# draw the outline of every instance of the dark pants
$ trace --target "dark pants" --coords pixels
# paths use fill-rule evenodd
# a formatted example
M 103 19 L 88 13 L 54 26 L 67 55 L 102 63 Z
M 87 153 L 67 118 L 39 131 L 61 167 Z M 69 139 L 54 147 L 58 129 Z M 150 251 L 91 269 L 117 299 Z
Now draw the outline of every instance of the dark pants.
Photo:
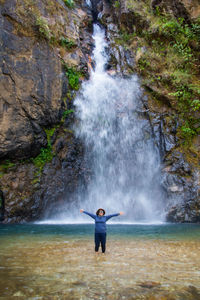
M 102 252 L 105 253 L 106 247 L 106 233 L 95 233 L 95 251 L 98 252 L 100 244 L 101 243 Z

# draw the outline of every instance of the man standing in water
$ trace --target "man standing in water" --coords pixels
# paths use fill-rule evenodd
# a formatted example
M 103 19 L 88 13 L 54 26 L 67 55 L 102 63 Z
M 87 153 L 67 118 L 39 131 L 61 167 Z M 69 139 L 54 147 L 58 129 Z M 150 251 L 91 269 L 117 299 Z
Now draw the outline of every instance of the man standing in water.
M 88 215 L 94 219 L 95 221 L 95 252 L 98 252 L 100 244 L 101 242 L 102 253 L 105 253 L 106 247 L 106 222 L 111 218 L 116 216 L 123 215 L 123 212 L 106 216 L 105 215 L 105 210 L 101 208 L 99 208 L 96 213 L 96 215 L 93 214 L 85 211 L 82 209 L 80 209 L 80 212 Z

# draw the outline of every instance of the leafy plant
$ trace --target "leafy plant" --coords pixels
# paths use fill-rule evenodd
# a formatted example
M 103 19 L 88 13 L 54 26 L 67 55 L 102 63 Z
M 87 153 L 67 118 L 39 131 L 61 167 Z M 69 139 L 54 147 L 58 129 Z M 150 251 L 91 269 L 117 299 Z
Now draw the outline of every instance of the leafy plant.
M 75 110 L 71 109 L 69 110 L 65 110 L 63 113 L 63 118 L 64 118 L 68 115 L 75 112 L 73 111 Z
M 177 41 L 177 42 L 173 44 L 173 48 L 182 56 L 183 56 L 185 62 L 190 62 L 192 63 L 193 56 L 191 48 L 188 46 L 186 46 L 180 42 Z
M 194 99 L 195 95 L 192 89 L 191 89 L 186 85 L 181 85 L 181 84 L 177 86 L 176 92 L 170 93 L 168 94 L 175 97 L 177 101 L 177 108 L 179 112 L 179 114 L 182 120 L 184 120 L 185 124 L 184 125 L 180 127 L 180 134 L 182 138 L 186 140 L 184 143 L 189 144 L 194 135 L 198 134 L 198 128 L 196 128 L 197 120 L 193 114 L 191 113 L 200 109 L 200 102 L 198 99 Z
M 184 124 L 181 128 L 181 134 L 184 139 L 185 139 L 185 143 L 189 143 L 190 139 L 197 133 L 191 128 L 190 128 L 188 123 L 187 122 L 185 126 Z
M 182 32 L 183 32 L 183 28 L 181 27 L 180 23 L 179 23 L 174 19 L 169 20 L 163 19 L 163 23 L 160 28 L 160 29 L 162 32 L 164 34 L 172 36 L 175 34 Z
M 148 58 L 141 57 L 138 61 L 138 65 L 140 69 L 140 70 L 144 70 L 150 66 L 150 62 L 146 59 Z
M 121 33 L 118 39 L 121 45 L 125 46 L 132 51 L 136 47 L 136 69 L 142 76 L 142 82 L 147 91 L 153 95 L 154 99 L 158 99 L 159 95 L 168 95 L 173 97 L 167 97 L 170 105 L 177 113 L 179 127 L 177 128 L 179 135 L 181 144 L 187 137 L 187 141 L 192 140 L 193 136 L 198 133 L 198 114 L 196 112 L 200 109 L 198 75 L 199 73 L 198 62 L 200 58 L 197 43 L 200 39 L 200 19 L 187 24 L 187 20 L 181 18 L 177 19 L 165 11 L 156 6 L 153 11 L 149 9 L 143 1 L 139 10 L 136 5 L 132 3 L 129 8 L 138 13 L 138 22 L 132 22 L 132 33 L 130 27 L 123 23 L 121 26 Z M 147 88 L 154 86 L 153 92 Z M 145 48 L 143 52 L 138 49 Z M 158 91 L 157 95 L 154 90 Z
M 51 139 L 55 131 L 55 128 L 50 128 L 52 129 L 47 129 L 45 130 L 47 137 L 47 139 L 48 143 L 46 148 L 41 148 L 40 153 L 37 157 L 31 159 L 31 160 L 34 164 L 39 170 L 41 172 L 46 163 L 52 161 L 54 154 L 52 150 Z
M 68 38 L 61 37 L 60 40 L 60 45 L 67 48 L 68 49 L 70 49 L 74 47 L 75 45 L 76 44 L 72 41 L 67 39 Z
M 73 8 L 74 6 L 74 1 L 72 0 L 64 0 L 65 5 L 70 8 Z
M 200 100 L 196 99 L 194 99 L 191 104 L 192 110 L 195 111 L 200 110 Z
M 68 77 L 69 84 L 71 88 L 72 89 L 74 90 L 78 90 L 80 87 L 79 79 L 81 75 L 82 74 L 74 69 L 75 68 L 69 67 L 65 65 L 66 72 L 66 76 Z
M 39 31 L 41 35 L 45 37 L 46 39 L 50 40 L 52 35 L 47 22 L 43 17 L 37 17 L 36 22 L 36 26 L 38 26 Z
M 46 163 L 51 161 L 54 155 L 52 152 L 52 147 L 48 146 L 46 147 L 48 148 L 41 148 L 40 154 L 37 157 L 32 160 L 35 166 L 41 170 L 41 172 L 43 168 Z
M 120 1 L 116 0 L 114 3 L 114 7 L 116 8 L 120 8 Z

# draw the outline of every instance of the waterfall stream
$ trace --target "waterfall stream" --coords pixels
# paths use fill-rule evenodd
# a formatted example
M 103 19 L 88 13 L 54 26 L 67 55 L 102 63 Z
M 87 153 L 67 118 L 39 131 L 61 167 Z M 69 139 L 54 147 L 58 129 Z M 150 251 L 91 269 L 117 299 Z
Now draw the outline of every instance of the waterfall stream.
M 109 46 L 106 43 L 104 30 L 95 23 L 93 36 L 95 43 L 95 48 L 93 52 L 93 60 L 95 63 L 95 70 L 91 71 L 90 80 L 84 83 L 80 92 L 75 101 L 76 113 L 76 117 L 79 121 L 75 129 L 76 136 L 81 138 L 85 146 L 86 160 L 91 171 L 91 177 L 88 184 L 86 194 L 77 193 L 77 195 L 75 203 L 67 204 L 62 213 L 54 218 L 60 222 L 79 222 L 88 221 L 88 218 L 79 213 L 80 208 L 94 213 L 100 207 L 104 208 L 107 214 L 122 211 L 126 212 L 124 216 L 116 219 L 116 221 L 129 222 L 158 222 L 163 220 L 163 200 L 162 191 L 160 185 L 160 163 L 159 154 L 154 144 L 150 123 L 145 114 L 142 99 L 143 95 L 136 74 L 127 79 L 120 76 L 111 76 L 105 70 L 105 66 L 108 60 L 105 48 Z

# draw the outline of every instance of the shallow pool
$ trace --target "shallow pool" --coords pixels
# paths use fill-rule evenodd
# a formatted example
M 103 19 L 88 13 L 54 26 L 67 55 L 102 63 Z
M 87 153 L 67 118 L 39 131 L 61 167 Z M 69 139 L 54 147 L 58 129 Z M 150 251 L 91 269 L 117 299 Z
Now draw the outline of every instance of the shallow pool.
M 108 225 L 107 246 L 106 254 L 94 253 L 93 233 L 94 229 L 93 224 L 55 225 L 40 225 L 30 224 L 28 225 L 0 225 L 0 295 L 6 299 L 13 299 L 13 296 L 17 296 L 21 299 L 111 299 L 146 299 L 150 300 L 181 299 L 200 299 L 200 225 L 190 224 L 134 225 Z

